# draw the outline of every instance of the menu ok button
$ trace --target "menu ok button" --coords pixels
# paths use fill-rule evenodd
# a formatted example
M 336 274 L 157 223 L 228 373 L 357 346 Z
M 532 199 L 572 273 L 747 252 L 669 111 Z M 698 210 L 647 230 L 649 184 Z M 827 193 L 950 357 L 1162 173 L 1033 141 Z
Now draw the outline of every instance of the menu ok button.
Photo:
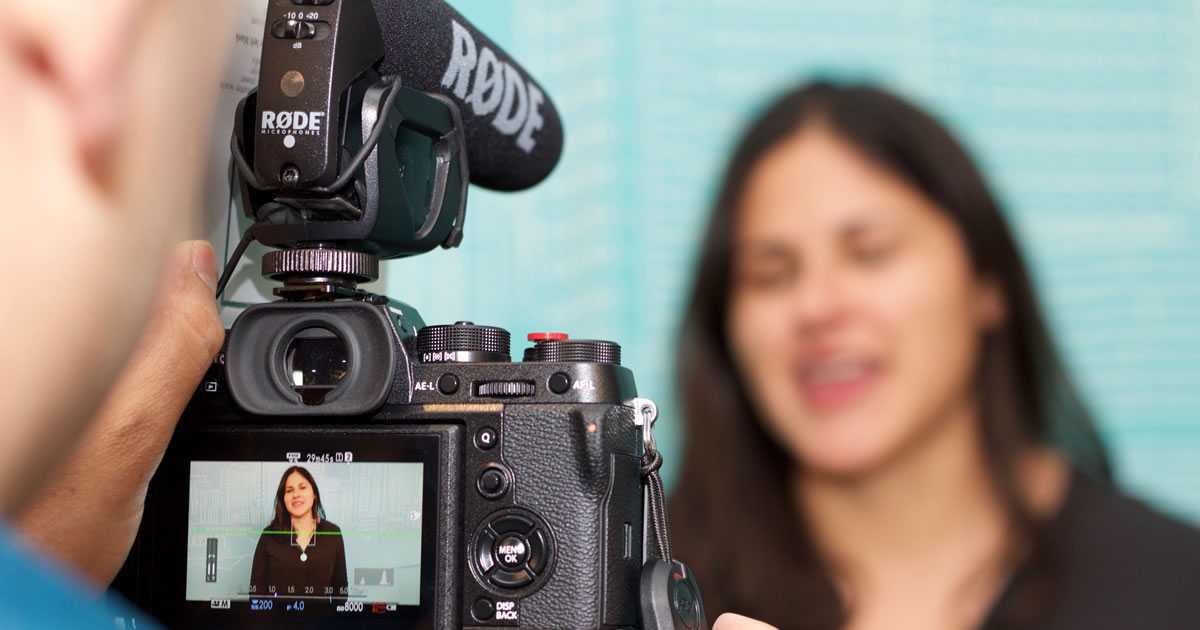
M 495 547 L 495 555 L 500 565 L 507 569 L 514 570 L 523 567 L 529 556 L 529 546 L 523 538 L 513 535 L 509 535 L 499 540 Z

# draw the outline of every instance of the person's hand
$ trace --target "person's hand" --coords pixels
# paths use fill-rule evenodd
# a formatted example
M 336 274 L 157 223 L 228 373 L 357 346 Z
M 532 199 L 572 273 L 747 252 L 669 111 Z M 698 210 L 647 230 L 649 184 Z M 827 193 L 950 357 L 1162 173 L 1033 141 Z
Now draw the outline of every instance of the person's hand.
M 5 0 L 0 13 L 0 185 L 6 196 L 0 215 L 5 246 L 0 247 L 0 265 L 11 277 L 0 319 L 5 338 L 0 354 L 0 515 L 14 515 L 77 439 L 129 355 L 145 323 L 168 246 L 194 232 L 194 207 L 206 160 L 211 121 L 227 49 L 227 3 L 204 0 L 107 0 L 99 3 L 68 0 Z M 100 512 L 91 516 L 97 523 L 108 517 Z
M 714 624 L 712 630 L 777 630 L 772 626 L 743 616 L 730 613 L 725 613 L 720 616 Z
M 106 586 L 120 569 L 130 549 L 141 520 L 148 483 L 158 465 L 178 419 L 223 342 L 224 332 L 213 293 L 218 271 L 210 246 L 201 240 L 179 244 L 169 255 L 151 320 L 129 362 L 64 469 L 38 493 L 31 506 L 18 515 L 17 526 L 40 549 L 81 574 L 98 587 Z

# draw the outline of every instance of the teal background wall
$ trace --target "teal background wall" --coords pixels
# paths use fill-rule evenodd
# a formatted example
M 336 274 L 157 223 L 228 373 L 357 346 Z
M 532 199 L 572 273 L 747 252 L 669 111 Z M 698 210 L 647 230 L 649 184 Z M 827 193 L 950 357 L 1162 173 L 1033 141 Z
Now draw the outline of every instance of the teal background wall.
M 431 324 L 462 319 L 505 326 L 520 340 L 527 331 L 554 330 L 620 341 L 643 394 L 660 402 L 660 437 L 674 479 L 680 428 L 670 368 L 676 325 L 715 180 L 739 128 L 773 94 L 814 74 L 875 80 L 934 110 L 968 143 L 1002 198 L 1034 268 L 1053 326 L 1115 452 L 1121 478 L 1129 488 L 1170 510 L 1200 522 L 1200 126 L 1200 4 L 1189 1 L 938 1 L 813 2 L 757 0 L 518 0 L 450 0 L 463 14 L 517 58 L 547 88 L 564 118 L 567 139 L 563 161 L 548 181 L 531 191 L 507 195 L 472 189 L 463 247 L 389 264 L 386 291 L 419 308 Z

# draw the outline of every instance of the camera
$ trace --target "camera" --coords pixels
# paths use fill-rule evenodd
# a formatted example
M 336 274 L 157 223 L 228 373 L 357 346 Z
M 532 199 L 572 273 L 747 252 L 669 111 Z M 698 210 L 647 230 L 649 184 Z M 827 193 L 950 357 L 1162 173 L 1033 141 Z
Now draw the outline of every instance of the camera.
M 531 333 L 516 362 L 508 330 L 464 321 L 428 326 L 411 306 L 359 288 L 377 277 L 379 260 L 413 255 L 461 243 L 470 171 L 470 124 L 452 97 L 413 88 L 377 71 L 386 52 L 375 5 L 361 0 L 269 0 L 259 87 L 239 104 L 230 151 L 242 207 L 253 223 L 220 280 L 221 288 L 251 239 L 275 248 L 262 259 L 262 274 L 278 283 L 278 301 L 250 306 L 232 323 L 222 350 L 190 402 L 151 484 L 141 531 L 117 584 L 130 599 L 170 628 L 288 627 L 391 628 L 706 628 L 697 587 L 686 567 L 670 559 L 653 438 L 654 404 L 639 397 L 618 344 L 552 332 Z M 446 27 L 457 46 L 473 33 L 455 13 Z M 441 3 L 424 2 L 435 12 L 454 12 Z
M 492 627 L 567 628 L 636 627 L 643 556 L 642 430 L 635 421 L 633 375 L 620 364 L 617 344 L 540 335 L 521 363 L 508 363 L 509 333 L 497 328 L 466 323 L 420 327 L 415 336 L 387 304 L 353 300 L 320 304 L 282 302 L 249 309 L 231 328 L 222 365 L 214 365 L 190 405 L 153 483 L 135 563 L 142 578 L 132 597 L 170 627 L 402 627 L 427 628 Z M 298 465 L 314 474 L 328 520 L 339 525 L 349 582 L 335 585 L 305 571 L 260 584 L 250 578 L 255 547 L 264 536 L 280 471 Z

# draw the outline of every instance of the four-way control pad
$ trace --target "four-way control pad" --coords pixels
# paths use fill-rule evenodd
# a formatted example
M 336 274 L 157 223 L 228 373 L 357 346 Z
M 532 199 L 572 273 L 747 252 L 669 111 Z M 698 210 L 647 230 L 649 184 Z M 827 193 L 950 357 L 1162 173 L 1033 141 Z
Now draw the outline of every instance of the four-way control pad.
M 510 509 L 494 515 L 478 529 L 473 539 L 471 558 L 472 569 L 483 584 L 493 591 L 512 597 L 515 591 L 527 594 L 537 589 L 544 582 L 543 577 L 551 571 L 553 560 L 553 541 L 549 529 L 541 519 L 525 510 Z

